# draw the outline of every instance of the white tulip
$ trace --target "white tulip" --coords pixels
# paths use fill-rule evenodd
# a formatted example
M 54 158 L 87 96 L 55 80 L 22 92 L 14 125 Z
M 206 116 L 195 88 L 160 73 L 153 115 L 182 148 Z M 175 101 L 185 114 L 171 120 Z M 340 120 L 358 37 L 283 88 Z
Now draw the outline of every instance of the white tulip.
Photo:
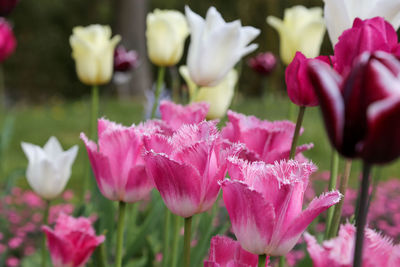
M 147 51 L 150 59 L 156 66 L 171 66 L 177 64 L 182 57 L 185 40 L 189 34 L 189 30 L 185 16 L 178 11 L 172 10 L 161 10 L 157 9 L 152 13 L 148 13 L 146 21 L 147 27 L 146 31 L 147 45 Z
M 84 84 L 91 85 L 100 85 L 109 82 L 113 73 L 114 50 L 121 37 L 117 35 L 111 38 L 111 29 L 109 26 L 97 25 L 89 25 L 91 26 L 84 27 L 78 26 L 73 29 L 73 33 L 70 37 L 70 44 L 72 48 L 72 57 L 74 58 L 76 65 L 76 71 L 79 78 Z
M 199 86 L 213 86 L 219 83 L 241 58 L 246 55 L 255 50 L 258 46 L 255 44 L 247 45 L 259 35 L 260 31 L 253 27 L 242 27 L 241 22 L 238 20 L 232 22 L 226 23 L 219 12 L 214 7 L 210 7 L 207 12 L 205 20 L 186 6 L 185 10 L 191 33 L 191 38 L 188 55 L 187 64 L 191 79 Z
M 397 30 L 400 26 L 400 0 L 324 0 L 324 17 L 331 42 L 333 47 L 337 43 L 340 35 L 347 29 L 351 28 L 355 18 L 366 19 L 372 18 L 378 16 L 382 17 L 390 23 Z
M 235 69 L 231 69 L 221 82 L 216 85 L 212 87 L 203 87 L 197 88 L 196 84 L 191 80 L 187 66 L 182 66 L 178 69 L 180 73 L 185 80 L 189 89 L 189 93 L 194 102 L 206 102 L 210 105 L 209 110 L 207 114 L 207 119 L 218 119 L 224 117 L 231 103 L 234 93 L 235 87 L 237 83 L 238 79 L 238 74 Z
M 71 167 L 77 155 L 78 150 L 78 146 L 76 145 L 64 152 L 58 140 L 54 137 L 50 137 L 50 138 L 43 148 L 33 144 L 22 142 L 21 145 L 24 152 L 28 160 L 28 165 L 26 175 L 29 184 L 36 193 L 45 199 L 52 199 L 58 196 L 64 189 L 71 175 Z

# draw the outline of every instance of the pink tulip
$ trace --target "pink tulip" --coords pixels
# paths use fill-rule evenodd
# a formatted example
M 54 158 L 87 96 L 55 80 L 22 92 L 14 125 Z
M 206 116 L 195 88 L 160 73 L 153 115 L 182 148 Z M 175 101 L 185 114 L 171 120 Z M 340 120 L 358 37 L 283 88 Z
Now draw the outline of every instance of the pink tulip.
M 149 193 L 153 187 L 152 181 L 147 176 L 144 162 L 142 158 L 143 146 L 142 135 L 148 131 L 152 132 L 154 129 L 147 129 L 144 125 L 126 127 L 104 119 L 98 119 L 98 134 L 99 140 L 98 145 L 92 141 L 88 140 L 85 134 L 81 133 L 81 138 L 85 143 L 91 165 L 99 188 L 102 194 L 107 198 L 111 200 L 127 202 L 136 202 L 145 198 Z
M 249 59 L 248 64 L 254 71 L 262 75 L 267 76 L 276 68 L 277 62 L 276 56 L 273 53 L 269 52 L 264 52 L 266 53 L 261 53 L 256 56 Z
M 318 105 L 318 99 L 316 95 L 312 84 L 308 77 L 307 72 L 307 67 L 308 63 L 311 59 L 306 58 L 301 52 L 296 52 L 295 56 L 291 63 L 287 66 L 285 73 L 285 79 L 287 88 L 287 92 L 290 99 L 293 103 L 299 106 L 305 106 L 310 107 Z M 317 59 L 328 64 L 330 64 L 328 57 L 317 57 Z
M 139 64 L 139 56 L 137 52 L 133 50 L 127 51 L 124 46 L 120 45 L 115 49 L 114 54 L 114 70 L 116 71 L 123 72 L 127 72 L 134 68 L 136 68 Z
M 160 101 L 160 109 L 161 117 L 162 121 L 166 122 L 169 127 L 174 131 L 178 129 L 184 124 L 196 124 L 201 122 L 206 119 L 207 114 L 209 109 L 209 103 L 204 102 L 193 103 L 186 106 L 179 105 L 167 100 Z
M 399 49 L 398 38 L 395 30 L 392 25 L 379 16 L 371 19 L 362 20 L 358 18 L 355 19 L 352 28 L 345 31 L 343 33 L 339 38 L 339 40 L 334 49 L 334 69 L 341 74 L 345 74 L 351 69 L 356 58 L 364 52 L 384 51 L 391 53 L 396 53 L 396 50 Z
M 42 228 L 46 235 L 47 240 L 47 244 L 49 248 L 52 261 L 54 267 L 83 267 L 90 257 L 95 248 L 103 242 L 105 238 L 103 235 L 97 237 L 93 228 L 91 220 L 83 217 L 75 218 L 62 214 L 59 216 L 54 230 L 53 230 L 47 226 L 43 226 Z
M 255 162 L 251 163 L 231 156 L 228 160 L 228 169 L 232 180 L 226 179 L 222 182 L 223 199 L 232 224 L 232 229 L 238 241 L 245 250 L 258 255 L 263 254 L 271 256 L 281 256 L 287 254 L 295 245 L 303 232 L 308 226 L 319 214 L 340 201 L 342 195 L 336 191 L 329 192 L 314 199 L 304 211 L 302 209 L 303 199 L 311 173 L 316 170 L 316 166 L 310 162 L 300 163 L 293 160 L 277 162 L 273 164 L 266 164 L 262 162 Z
M 220 190 L 218 181 L 224 179 L 226 172 L 226 159 L 229 155 L 233 155 L 237 150 L 237 146 L 224 149 L 223 143 L 217 128 L 215 121 L 205 121 L 198 124 L 184 125 L 170 137 L 158 134 L 149 135 L 144 140 L 147 151 L 144 157 L 147 169 L 152 178 L 157 189 L 160 193 L 166 205 L 173 213 L 186 218 L 198 213 L 201 213 L 211 208 L 217 197 Z
M 355 241 L 354 243 L 356 228 L 351 224 L 347 223 L 346 225 L 341 225 L 338 237 L 323 242 L 322 245 L 318 244 L 315 238 L 307 233 L 304 235 L 307 245 L 307 249 L 313 261 L 313 267 L 351 267 L 353 262 L 354 247 Z M 364 251 L 362 261 L 362 267 L 389 267 L 400 266 L 400 248 L 397 244 L 395 247 L 390 239 L 381 235 L 370 229 L 365 229 L 364 246 Z
M 7 21 L 6 20 L 6 19 L 0 17 L 0 63 L 2 62 L 10 56 L 14 51 L 16 47 L 16 40 L 13 32 L 11 27 Z
M 240 246 L 239 242 L 235 241 L 228 237 L 222 236 L 214 236 L 211 241 L 208 259 L 204 261 L 204 267 L 257 267 L 258 263 L 258 256 L 250 253 L 245 250 Z
M 240 157 L 251 161 L 263 161 L 267 163 L 272 163 L 280 160 L 289 158 L 290 149 L 295 127 L 294 123 L 287 121 L 276 121 L 272 122 L 265 120 L 261 120 L 253 116 L 247 116 L 229 110 L 227 114 L 229 121 L 221 131 L 223 137 L 233 143 L 238 142 L 245 144 L 246 149 L 241 152 Z M 301 153 L 301 152 L 313 148 L 312 144 L 297 146 L 296 155 L 296 160 L 305 160 Z

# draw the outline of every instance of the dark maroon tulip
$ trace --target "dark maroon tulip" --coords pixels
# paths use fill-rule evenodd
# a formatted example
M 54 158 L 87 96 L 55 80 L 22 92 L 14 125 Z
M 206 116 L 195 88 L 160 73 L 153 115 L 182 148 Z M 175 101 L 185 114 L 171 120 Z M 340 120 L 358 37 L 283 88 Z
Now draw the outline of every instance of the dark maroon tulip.
M 18 0 L 0 0 L 0 16 L 6 16 L 10 14 L 13 9 L 14 9 L 18 2 Z
M 312 60 L 309 64 L 308 71 L 311 80 L 314 85 L 319 100 L 327 131 L 333 146 L 343 155 L 350 158 L 359 157 L 369 164 L 380 164 L 389 162 L 400 156 L 400 63 L 394 55 L 382 51 L 378 51 L 373 53 L 365 52 L 356 60 L 349 74 L 343 78 L 327 65 L 316 60 Z
M 132 50 L 128 51 L 121 45 L 116 48 L 114 54 L 114 70 L 117 71 L 122 72 L 126 72 L 138 66 L 139 61 L 138 59 L 139 57 L 136 51 Z
M 308 62 L 313 59 L 306 58 L 301 52 L 296 52 L 295 56 L 291 63 L 287 66 L 285 73 L 285 79 L 287 88 L 287 92 L 290 99 L 293 103 L 299 106 L 307 106 L 309 107 L 318 105 L 318 99 L 314 91 L 313 86 L 310 81 L 307 72 L 307 68 Z M 321 56 L 316 58 L 322 62 L 329 64 L 329 58 L 325 56 Z
M 362 20 L 358 18 L 355 19 L 352 28 L 344 31 L 334 49 L 334 66 L 335 70 L 342 74 L 346 73 L 350 70 L 355 59 L 364 52 L 384 51 L 390 53 L 394 52 L 398 46 L 398 38 L 395 30 L 392 25 L 379 16 L 371 19 Z
M 0 18 L 0 63 L 2 62 L 11 55 L 14 51 L 16 47 L 16 40 L 13 32 L 11 27 L 7 21 L 3 18 Z
M 265 53 L 261 53 L 256 56 L 249 59 L 248 64 L 253 70 L 262 75 L 268 75 L 275 69 L 277 62 L 276 56 L 272 53 L 271 52 L 267 52 Z

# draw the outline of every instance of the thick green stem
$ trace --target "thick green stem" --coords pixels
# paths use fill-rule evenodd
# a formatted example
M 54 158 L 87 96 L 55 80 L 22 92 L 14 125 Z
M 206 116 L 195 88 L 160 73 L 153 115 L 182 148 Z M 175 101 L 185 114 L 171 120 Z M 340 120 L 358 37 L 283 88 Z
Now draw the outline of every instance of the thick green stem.
M 181 221 L 181 217 L 176 215 L 174 215 L 174 225 L 173 236 L 172 251 L 171 255 L 172 253 L 171 267 L 177 267 L 178 257 L 179 241 L 180 233 Z
M 329 183 L 328 190 L 331 191 L 336 189 L 339 161 L 339 155 L 337 151 L 333 149 L 331 157 L 331 161 L 330 178 Z M 335 206 L 333 206 L 328 209 L 327 216 L 325 232 L 324 237 L 325 241 L 327 239 L 329 234 L 332 223 L 332 220 Z
M 294 159 L 296 152 L 297 143 L 299 136 L 302 123 L 303 120 L 306 107 L 305 106 L 301 106 L 299 109 L 295 130 L 292 141 L 290 153 L 289 157 L 290 159 Z
M 42 267 L 46 267 L 47 265 L 47 257 L 46 240 L 46 236 L 43 232 L 42 249 L 42 255 L 41 259 Z M 45 208 L 43 216 L 43 225 L 45 225 L 48 223 L 48 219 L 50 206 L 50 201 L 48 200 L 46 200 Z
M 164 81 L 165 71 L 165 67 L 160 66 L 158 70 L 158 74 L 155 92 L 154 95 L 154 101 L 151 114 L 151 118 L 155 118 L 158 105 L 159 99 L 161 92 L 162 86 Z
M 267 258 L 266 254 L 261 254 L 263 255 L 259 255 L 258 258 L 258 267 L 265 267 L 266 265 L 266 256 Z
M 279 267 L 285 267 L 286 263 L 285 256 L 280 256 L 279 259 Z
M 368 200 L 369 190 L 370 178 L 371 164 L 364 162 L 363 165 L 363 175 L 361 187 L 359 193 L 359 207 L 358 212 L 356 216 L 356 240 L 354 254 L 354 258 L 353 267 L 360 267 L 362 264 L 363 245 L 364 237 L 364 231 L 366 223 L 368 211 Z
M 97 85 L 93 85 L 92 87 L 91 98 L 92 103 L 91 104 L 91 112 L 90 131 L 90 135 L 92 140 L 97 140 L 97 121 L 99 114 L 99 88 Z
M 169 265 L 170 251 L 169 253 L 170 243 L 170 234 L 171 216 L 172 214 L 171 213 L 166 207 L 165 209 L 164 228 L 163 253 L 162 266 L 164 267 L 168 267 Z
M 116 262 L 115 266 L 117 267 L 121 267 L 122 265 L 123 251 L 123 238 L 125 223 L 126 203 L 120 200 L 119 205 L 119 213 L 118 217 L 117 234 L 116 254 Z
M 190 267 L 190 259 L 191 241 L 191 233 L 192 217 L 187 217 L 189 218 L 185 218 L 184 229 L 184 253 L 183 257 L 184 267 Z
M 333 215 L 332 222 L 327 238 L 330 239 L 336 236 L 339 228 L 342 212 L 342 211 L 345 195 L 348 185 L 349 178 L 351 170 L 352 160 L 350 159 L 346 159 L 345 163 L 345 167 L 343 176 L 340 182 L 339 189 L 340 193 L 344 194 L 341 200 L 335 207 Z

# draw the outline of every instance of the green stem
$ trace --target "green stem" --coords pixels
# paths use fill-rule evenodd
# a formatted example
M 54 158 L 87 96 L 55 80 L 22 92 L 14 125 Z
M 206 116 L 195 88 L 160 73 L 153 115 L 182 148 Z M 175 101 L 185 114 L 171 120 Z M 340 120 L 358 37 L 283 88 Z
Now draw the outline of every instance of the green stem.
M 368 200 L 369 190 L 370 178 L 371 164 L 364 162 L 363 165 L 363 175 L 361 187 L 359 193 L 359 206 L 358 211 L 356 217 L 356 241 L 355 245 L 354 256 L 353 267 L 360 267 L 362 262 L 363 247 L 364 235 L 364 228 L 365 228 L 368 211 Z
M 97 140 L 97 121 L 99 114 L 99 88 L 97 85 L 93 85 L 92 88 L 91 96 L 92 100 L 91 107 L 91 114 L 90 131 L 90 135 L 92 140 Z
M 350 159 L 346 159 L 344 173 L 339 186 L 339 190 L 343 195 L 343 196 L 340 202 L 335 206 L 332 221 L 332 223 L 327 237 L 330 239 L 336 236 L 340 223 L 342 212 L 343 205 L 346 192 L 348 185 L 349 178 L 351 170 L 352 160 Z
M 261 254 L 263 255 L 258 255 L 258 267 L 265 267 L 266 263 L 266 254 Z
M 339 160 L 339 156 L 337 151 L 333 149 L 331 157 L 331 164 L 330 177 L 328 189 L 330 191 L 336 189 L 338 170 Z M 332 222 L 333 214 L 334 210 L 334 206 L 333 206 L 328 209 L 326 225 L 324 237 L 325 241 L 328 237 L 328 236 Z
M 174 230 L 172 248 L 172 254 L 171 267 L 175 267 L 177 266 L 178 258 L 179 240 L 180 234 L 181 221 L 181 217 L 176 215 L 174 215 Z
M 190 267 L 190 259 L 191 241 L 191 233 L 192 217 L 187 217 L 189 218 L 185 218 L 184 229 L 184 253 L 183 257 L 184 261 L 184 267 Z
M 124 226 L 125 222 L 126 204 L 125 202 L 121 201 L 119 203 L 119 213 L 118 217 L 117 234 L 117 238 L 116 257 L 116 267 L 120 267 L 122 266 L 123 242 Z
M 158 105 L 159 99 L 161 92 L 162 86 L 164 81 L 165 71 L 165 67 L 161 66 L 160 66 L 158 70 L 158 75 L 157 79 L 156 88 L 154 96 L 154 101 L 152 109 L 151 118 L 155 118 L 156 113 Z
M 170 211 L 166 208 L 165 209 L 164 228 L 163 253 L 162 266 L 165 267 L 169 266 L 169 260 L 170 252 L 169 254 L 170 242 L 170 231 L 171 217 L 172 215 Z
M 6 94 L 5 89 L 4 72 L 3 67 L 4 66 L 0 65 L 0 109 L 1 111 L 5 111 L 6 105 L 6 100 L 5 98 Z
M 300 131 L 306 107 L 304 106 L 300 106 L 296 124 L 295 130 L 292 141 L 289 159 L 294 159 L 296 152 L 297 143 L 299 136 Z
M 280 256 L 279 259 L 279 267 L 285 267 L 286 263 L 285 256 Z
M 46 236 L 43 232 L 42 249 L 42 257 L 41 259 L 42 267 L 46 267 L 47 265 L 47 257 L 46 240 Z M 48 219 L 50 206 L 50 200 L 46 200 L 44 213 L 43 218 L 43 225 L 45 225 L 48 223 Z

